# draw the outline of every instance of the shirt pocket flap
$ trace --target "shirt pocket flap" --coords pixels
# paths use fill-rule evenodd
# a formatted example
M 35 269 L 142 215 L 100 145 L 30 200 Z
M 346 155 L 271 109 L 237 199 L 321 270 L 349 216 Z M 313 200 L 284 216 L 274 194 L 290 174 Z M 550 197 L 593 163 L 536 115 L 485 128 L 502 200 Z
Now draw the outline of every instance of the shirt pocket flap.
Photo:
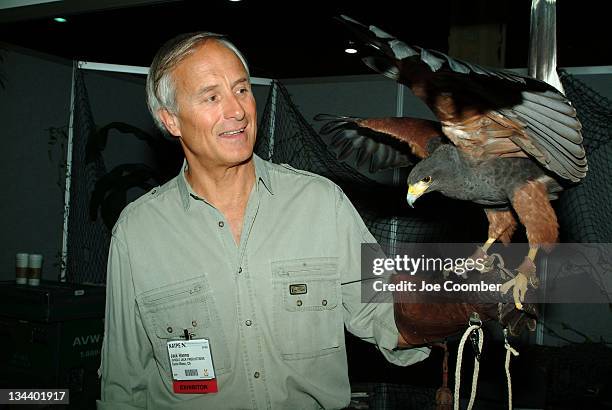
M 220 374 L 230 370 L 231 365 L 224 332 L 217 311 L 212 293 L 205 275 L 194 278 L 145 292 L 136 298 L 144 326 L 153 344 L 156 359 L 166 371 L 169 371 L 166 342 L 184 337 L 185 329 L 194 338 L 206 337 L 211 341 L 211 350 L 215 353 L 214 362 L 216 372 Z
M 339 277 L 337 270 L 337 257 L 320 257 L 318 258 L 308 258 L 285 261 L 277 261 L 272 263 L 273 278 L 278 291 L 281 295 L 282 307 L 289 312 L 329 310 L 335 309 L 340 302 L 340 295 L 338 283 Z
M 184 328 L 196 337 L 204 335 L 198 335 L 198 325 L 203 326 L 211 320 L 208 309 L 204 310 L 195 307 L 207 303 L 208 295 L 208 288 L 202 277 L 182 282 L 160 289 L 149 291 L 138 298 L 141 314 L 151 319 L 152 330 L 154 335 L 161 339 L 172 339 L 182 337 Z

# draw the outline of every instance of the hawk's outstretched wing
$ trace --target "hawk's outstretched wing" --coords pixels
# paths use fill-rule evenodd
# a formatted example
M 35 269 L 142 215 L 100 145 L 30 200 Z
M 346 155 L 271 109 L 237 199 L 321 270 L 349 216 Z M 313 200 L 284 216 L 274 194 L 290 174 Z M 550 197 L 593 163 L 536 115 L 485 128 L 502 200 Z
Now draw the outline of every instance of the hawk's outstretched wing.
M 443 133 L 461 150 L 476 160 L 500 157 L 531 157 L 551 172 L 565 179 L 576 182 L 586 175 L 587 163 L 582 142 L 581 125 L 570 102 L 553 87 L 542 81 L 501 70 L 487 68 L 452 58 L 440 52 L 410 46 L 374 26 L 368 27 L 346 16 L 341 16 L 340 20 L 367 48 L 363 61 L 373 69 L 409 87 L 415 95 L 424 101 L 440 121 Z M 387 129 L 382 119 L 377 122 L 378 129 Z M 407 138 L 394 136 L 402 140 Z
M 411 155 L 422 159 L 428 156 L 442 140 L 443 136 L 439 123 L 427 120 L 402 117 L 388 118 L 371 118 L 365 119 L 356 117 L 338 116 L 327 114 L 318 114 L 314 119 L 318 121 L 326 121 L 319 132 L 333 135 L 331 145 L 338 151 L 338 159 L 343 160 L 355 151 L 358 166 L 368 162 L 370 172 L 411 165 L 414 161 L 409 160 Z

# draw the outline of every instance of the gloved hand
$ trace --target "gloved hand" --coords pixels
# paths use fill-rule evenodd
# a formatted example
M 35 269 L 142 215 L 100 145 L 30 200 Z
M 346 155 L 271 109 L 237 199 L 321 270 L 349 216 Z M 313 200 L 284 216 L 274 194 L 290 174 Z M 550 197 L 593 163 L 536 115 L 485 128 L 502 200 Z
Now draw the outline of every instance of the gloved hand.
M 473 311 L 477 313 L 482 321 L 495 320 L 508 330 L 510 335 L 517 336 L 526 328 L 533 331 L 537 320 L 537 310 L 534 304 L 523 304 L 523 310 L 517 310 L 512 300 L 505 302 L 499 302 L 499 297 L 489 300 L 483 298 L 482 302 L 464 303 L 457 303 L 457 299 L 452 299 L 452 295 L 441 292 L 436 295 L 436 300 L 432 300 L 433 294 L 425 292 L 394 292 L 394 312 L 396 325 L 405 341 L 412 345 L 425 345 L 441 341 L 466 329 Z M 418 278 L 412 275 L 397 274 L 390 280 L 395 283 L 400 283 L 401 281 L 420 282 Z M 447 297 L 446 302 L 443 297 Z

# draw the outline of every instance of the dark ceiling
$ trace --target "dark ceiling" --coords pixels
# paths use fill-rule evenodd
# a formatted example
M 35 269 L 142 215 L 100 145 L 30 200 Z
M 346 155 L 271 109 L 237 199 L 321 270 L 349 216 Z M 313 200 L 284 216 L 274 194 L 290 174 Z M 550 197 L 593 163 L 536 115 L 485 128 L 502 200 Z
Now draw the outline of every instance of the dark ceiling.
M 494 22 L 506 25 L 506 67 L 525 67 L 528 51 L 530 0 L 469 0 L 383 1 L 288 1 L 280 2 L 245 0 L 238 2 L 223 0 L 189 1 L 106 1 L 106 7 L 69 7 L 72 4 L 97 3 L 93 0 L 84 0 L 80 3 L 67 0 L 61 8 L 40 5 L 0 11 L 0 40 L 65 58 L 106 63 L 148 66 L 157 48 L 166 40 L 179 33 L 203 30 L 227 34 L 245 54 L 254 76 L 272 78 L 291 78 L 372 73 L 355 57 L 342 52 L 350 37 L 332 17 L 342 13 L 368 24 L 374 24 L 410 44 L 447 52 L 450 26 Z M 592 8 L 580 7 L 583 2 L 563 0 L 557 6 L 558 44 L 558 62 L 560 67 L 605 65 L 612 65 L 612 47 L 604 33 L 609 22 L 606 13 Z M 60 13 L 69 20 L 59 25 L 51 19 Z

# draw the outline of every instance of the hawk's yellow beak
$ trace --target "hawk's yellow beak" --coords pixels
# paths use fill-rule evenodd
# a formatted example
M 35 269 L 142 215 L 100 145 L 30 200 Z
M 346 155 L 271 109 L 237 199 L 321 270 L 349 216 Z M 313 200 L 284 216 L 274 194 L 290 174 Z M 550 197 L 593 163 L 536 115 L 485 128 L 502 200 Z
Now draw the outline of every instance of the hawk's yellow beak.
M 414 203 L 428 188 L 430 184 L 420 181 L 415 184 L 410 184 L 408 187 L 408 193 L 406 197 L 408 203 L 412 208 Z

